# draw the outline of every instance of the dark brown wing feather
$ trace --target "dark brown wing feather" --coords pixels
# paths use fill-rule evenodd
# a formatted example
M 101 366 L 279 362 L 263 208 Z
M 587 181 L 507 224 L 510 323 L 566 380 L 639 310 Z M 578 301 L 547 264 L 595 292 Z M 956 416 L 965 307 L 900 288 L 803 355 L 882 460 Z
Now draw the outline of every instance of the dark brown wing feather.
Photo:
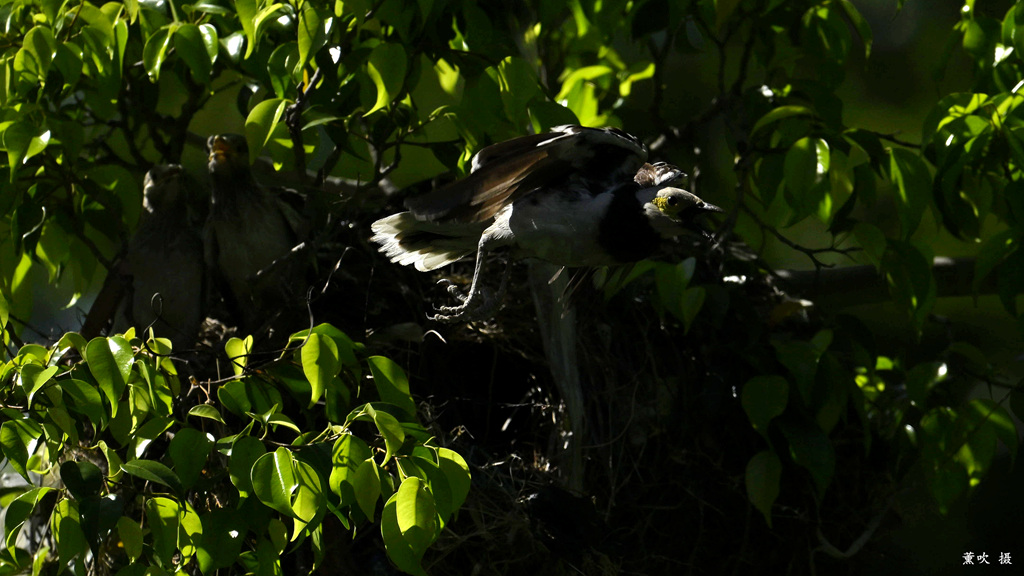
M 533 174 L 550 173 L 549 150 L 543 147 L 532 147 L 504 157 L 490 160 L 484 167 L 473 172 L 467 177 L 432 191 L 422 196 L 406 200 L 406 207 L 420 220 L 435 221 L 482 222 L 491 218 L 510 201 L 524 179 Z
M 594 183 L 595 193 L 632 178 L 645 162 L 647 153 L 642 143 L 632 136 L 614 128 L 598 129 L 575 126 L 562 126 L 547 134 L 527 136 L 492 145 L 484 149 L 474 157 L 473 172 L 463 179 L 406 202 L 406 206 L 417 219 L 431 221 L 484 222 L 493 218 L 502 208 L 535 191 L 562 185 L 571 180 L 579 181 L 585 188 Z
M 645 163 L 638 170 L 634 177 L 634 181 L 640 186 L 645 188 L 652 187 L 667 183 L 686 175 L 675 166 L 662 162 L 658 162 L 653 164 Z

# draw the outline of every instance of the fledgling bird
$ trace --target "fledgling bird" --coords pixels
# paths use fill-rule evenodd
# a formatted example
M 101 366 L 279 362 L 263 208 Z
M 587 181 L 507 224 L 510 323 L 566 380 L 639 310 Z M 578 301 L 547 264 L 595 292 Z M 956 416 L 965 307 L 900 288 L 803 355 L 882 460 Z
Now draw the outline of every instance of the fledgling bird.
M 170 337 L 175 351 L 183 351 L 195 342 L 204 314 L 204 280 L 203 247 L 200 229 L 203 218 L 195 195 L 195 186 L 186 178 L 180 165 L 155 165 L 145 176 L 143 194 L 143 211 L 136 231 L 129 242 L 125 255 L 110 273 L 86 320 L 82 333 L 88 337 L 96 336 L 113 316 L 111 332 L 121 332 L 134 326 L 143 339 L 142 331 L 151 325 L 157 337 Z
M 250 333 L 269 325 L 275 314 L 293 303 L 303 292 L 308 258 L 303 241 L 309 227 L 298 211 L 273 192 L 262 186 L 255 180 L 249 162 L 248 146 L 244 137 L 236 134 L 213 135 L 207 140 L 208 164 L 212 185 L 210 211 L 205 232 L 206 263 L 229 310 L 241 327 Z
M 537 258 L 563 267 L 589 267 L 636 262 L 654 254 L 663 240 L 679 235 L 686 229 L 699 229 L 693 219 L 701 213 L 723 211 L 688 191 L 671 184 L 684 175 L 679 169 L 666 163 L 647 164 L 647 148 L 635 137 L 615 128 L 596 129 L 577 126 L 559 126 L 549 133 L 521 137 L 484 148 L 473 159 L 471 173 L 465 178 L 405 202 L 408 210 L 376 221 L 371 226 L 374 241 L 392 262 L 414 266 L 421 271 L 432 271 L 476 253 L 476 265 L 468 295 L 464 295 L 449 281 L 441 280 L 461 304 L 441 307 L 433 319 L 449 322 L 482 318 L 501 302 L 486 293 L 479 277 L 487 253 L 502 247 L 510 247 L 513 258 Z M 498 294 L 503 291 L 508 272 L 507 267 Z

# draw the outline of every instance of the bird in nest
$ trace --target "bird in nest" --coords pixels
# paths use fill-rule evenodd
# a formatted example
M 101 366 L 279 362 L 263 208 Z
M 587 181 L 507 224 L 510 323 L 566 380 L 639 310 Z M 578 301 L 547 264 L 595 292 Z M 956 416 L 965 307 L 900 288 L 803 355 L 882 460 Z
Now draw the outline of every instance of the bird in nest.
M 208 165 L 212 185 L 210 212 L 205 228 L 205 259 L 214 282 L 230 312 L 242 329 L 250 333 L 261 330 L 268 325 L 270 319 L 301 296 L 308 266 L 305 239 L 309 232 L 307 220 L 282 192 L 266 188 L 256 181 L 249 163 L 249 150 L 244 136 L 236 134 L 211 135 L 207 141 Z
M 153 327 L 157 336 L 170 337 L 175 351 L 187 349 L 195 342 L 204 313 L 204 284 L 203 247 L 200 231 L 205 214 L 196 184 L 189 179 L 178 164 L 155 165 L 145 176 L 143 190 L 143 208 L 138 227 L 127 246 L 125 253 L 108 275 L 81 329 L 82 334 L 88 338 L 98 335 L 111 323 L 109 333 L 118 333 L 134 326 L 140 335 L 147 327 Z
M 406 201 L 407 210 L 373 222 L 371 239 L 392 262 L 414 266 L 421 271 L 432 271 L 476 253 L 476 264 L 467 295 L 448 279 L 440 281 L 460 304 L 440 307 L 431 319 L 449 323 L 487 318 L 500 304 L 508 279 L 507 265 L 496 297 L 482 286 L 481 271 L 487 254 L 499 248 L 509 248 L 513 258 L 537 258 L 562 267 L 593 267 L 635 262 L 655 254 L 663 239 L 673 238 L 688 229 L 706 233 L 695 224 L 696 215 L 723 210 L 674 184 L 685 175 L 677 167 L 664 163 L 647 163 L 647 147 L 635 137 L 615 128 L 596 129 L 577 126 L 561 126 L 548 133 L 525 136 L 485 147 L 473 158 L 471 173 L 465 178 Z

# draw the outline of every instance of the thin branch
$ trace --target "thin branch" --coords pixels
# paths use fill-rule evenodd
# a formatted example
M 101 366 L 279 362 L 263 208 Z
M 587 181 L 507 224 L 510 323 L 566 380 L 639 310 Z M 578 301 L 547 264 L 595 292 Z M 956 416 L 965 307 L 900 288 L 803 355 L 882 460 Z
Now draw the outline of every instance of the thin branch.
M 827 301 L 830 305 L 849 306 L 881 302 L 889 299 L 889 292 L 885 280 L 873 265 L 860 265 L 821 270 L 802 270 L 798 271 L 780 270 L 775 274 L 789 289 L 806 294 L 818 301 Z M 935 279 L 938 297 L 956 297 L 994 294 L 999 291 L 994 273 L 988 276 L 974 289 L 973 283 L 974 279 L 975 259 L 970 257 L 956 258 L 936 257 L 933 262 L 932 273 Z
M 821 261 L 817 256 L 824 253 L 834 253 L 849 256 L 849 254 L 861 250 L 857 247 L 845 248 L 838 248 L 833 244 L 826 248 L 809 248 L 801 245 L 791 240 L 773 227 L 762 221 L 758 215 L 752 211 L 749 207 L 742 205 L 742 209 L 755 220 L 762 230 L 766 231 L 784 244 L 792 249 L 802 253 L 808 257 L 814 265 L 817 271 L 823 268 L 832 268 L 835 264 L 829 264 Z
M 306 157 L 302 137 L 302 113 L 305 109 L 310 95 L 323 76 L 321 68 L 317 68 L 313 74 L 304 85 L 300 85 L 295 102 L 287 107 L 285 114 L 285 121 L 292 144 L 292 149 L 295 160 L 295 171 L 304 181 L 308 178 L 306 174 Z
M 876 131 L 875 135 L 879 138 L 905 147 L 917 149 L 923 145 L 919 143 L 915 143 L 900 139 L 895 136 L 896 135 L 877 133 Z

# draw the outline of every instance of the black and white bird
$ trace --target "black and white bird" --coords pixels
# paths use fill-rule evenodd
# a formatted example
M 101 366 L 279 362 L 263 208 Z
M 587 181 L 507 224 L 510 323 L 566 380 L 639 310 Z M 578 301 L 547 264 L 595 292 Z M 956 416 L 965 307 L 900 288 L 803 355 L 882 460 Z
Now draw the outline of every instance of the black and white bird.
M 303 240 L 309 229 L 304 217 L 278 194 L 260 185 L 255 179 L 249 163 L 248 147 L 244 136 L 234 134 L 212 135 L 207 141 L 208 163 L 212 186 L 210 212 L 205 231 L 205 259 L 214 281 L 229 310 L 244 331 L 251 333 L 269 325 L 275 314 L 298 299 L 304 289 L 306 265 Z
M 372 223 L 373 240 L 392 262 L 414 266 L 421 271 L 432 271 L 476 253 L 476 265 L 469 293 L 465 296 L 450 281 L 442 280 L 460 305 L 439 307 L 433 319 L 450 322 L 477 319 L 495 311 L 507 279 L 507 267 L 497 299 L 490 296 L 481 283 L 481 268 L 489 251 L 509 247 L 513 258 L 537 258 L 563 267 L 591 267 L 636 262 L 654 254 L 663 240 L 697 228 L 693 218 L 702 213 L 723 211 L 688 191 L 673 185 L 684 173 L 667 163 L 647 163 L 647 149 L 639 139 L 615 128 L 594 129 L 577 126 L 559 126 L 549 133 L 521 137 L 484 148 L 474 158 L 469 176 L 406 202 L 407 210 Z
M 205 292 L 202 237 L 200 232 L 205 212 L 195 184 L 188 179 L 179 165 L 155 165 L 145 176 L 143 191 L 143 211 L 136 231 L 129 242 L 124 256 L 110 272 L 86 319 L 81 332 L 88 337 L 98 335 L 112 319 L 110 333 L 120 333 L 133 326 L 141 338 L 146 339 L 143 330 L 151 326 L 156 336 L 170 338 L 175 351 L 183 351 L 194 343 L 204 316 Z

